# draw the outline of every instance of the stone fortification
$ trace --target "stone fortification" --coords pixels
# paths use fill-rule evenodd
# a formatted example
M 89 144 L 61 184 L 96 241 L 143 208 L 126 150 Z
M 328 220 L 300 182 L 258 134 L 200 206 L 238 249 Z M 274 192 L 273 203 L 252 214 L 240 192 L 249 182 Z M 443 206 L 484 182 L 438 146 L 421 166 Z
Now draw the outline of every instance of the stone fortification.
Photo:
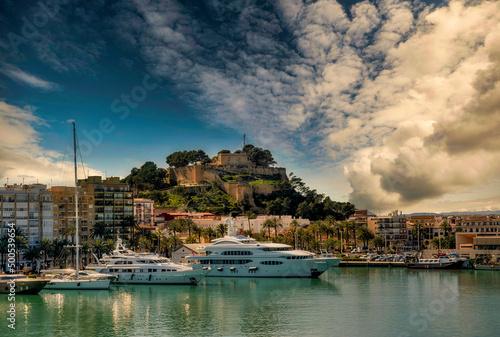
M 240 202 L 246 202 L 254 206 L 253 194 L 269 194 L 276 190 L 274 185 L 251 185 L 241 182 L 226 182 L 221 178 L 226 175 L 246 175 L 269 176 L 275 176 L 279 175 L 282 180 L 287 180 L 286 169 L 284 168 L 264 167 L 258 166 L 248 160 L 248 156 L 243 153 L 229 154 L 231 153 L 219 153 L 217 160 L 209 164 L 200 164 L 186 167 L 172 168 L 168 168 L 167 177 L 170 183 L 176 182 L 177 184 L 187 186 L 208 184 L 215 183 L 228 194 Z

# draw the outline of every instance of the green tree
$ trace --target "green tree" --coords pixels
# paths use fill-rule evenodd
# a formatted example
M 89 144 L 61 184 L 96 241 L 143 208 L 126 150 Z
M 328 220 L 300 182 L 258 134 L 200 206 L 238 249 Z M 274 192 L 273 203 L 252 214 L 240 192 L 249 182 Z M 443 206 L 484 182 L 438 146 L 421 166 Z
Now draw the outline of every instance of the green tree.
M 33 268 L 34 261 L 37 260 L 41 259 L 42 256 L 38 247 L 31 246 L 29 247 L 28 247 L 23 255 L 24 259 L 29 260 L 30 262 L 30 266 Z
M 0 239 L 0 248 L 1 260 L 0 273 L 6 270 L 5 267 L 5 260 L 4 258 L 7 253 L 8 255 L 8 235 L 7 237 L 6 235 L 1 238 Z
M 167 164 L 171 167 L 182 167 L 197 163 L 206 163 L 211 162 L 210 157 L 202 150 L 195 151 L 197 150 L 188 151 L 184 150 L 185 151 L 181 151 L 175 152 L 166 157 Z
M 439 227 L 440 230 L 444 232 L 444 236 L 446 237 L 450 233 L 452 229 L 450 224 L 446 221 L 442 221 Z
M 47 266 L 47 256 L 50 251 L 53 244 L 52 240 L 49 238 L 43 238 L 40 244 L 40 249 L 43 254 L 43 262 L 46 269 Z
M 216 233 L 213 228 L 209 227 L 208 227 L 204 229 L 204 234 L 203 234 L 205 238 L 207 238 L 210 243 L 212 237 L 216 237 Z
M 378 251 L 385 246 L 385 239 L 381 236 L 377 236 L 371 240 L 371 243 L 377 250 Z
M 277 163 L 276 162 L 273 157 L 270 151 L 269 150 L 265 150 L 261 148 L 253 146 L 252 144 L 247 144 L 243 147 L 242 151 L 248 155 L 249 159 L 250 160 L 255 163 L 259 166 L 263 166 L 267 167 Z
M 216 226 L 216 230 L 217 236 L 224 237 L 224 236 L 227 231 L 227 224 L 221 223 L 220 224 Z
M 417 242 L 418 250 L 420 250 L 421 242 L 424 231 L 425 230 L 423 226 L 420 222 L 417 221 L 414 225 L 413 224 L 412 231 L 413 237 L 417 239 Z
M 98 239 L 99 238 L 105 240 L 109 238 L 111 238 L 111 232 L 108 226 L 105 222 L 99 221 L 101 222 L 96 222 L 92 229 L 91 228 L 90 238 L 94 239 Z
M 361 240 L 362 240 L 364 247 L 368 247 L 369 243 L 375 236 L 373 232 L 369 229 L 366 227 L 363 226 L 359 228 L 358 238 Z
M 155 162 L 147 161 L 139 168 L 133 168 L 130 174 L 121 181 L 128 183 L 133 189 L 137 191 L 154 190 L 158 190 L 163 188 L 167 186 L 166 179 L 167 171 L 162 168 L 158 168 Z
M 186 244 L 193 244 L 198 243 L 198 241 L 196 237 L 194 236 L 188 236 L 186 239 Z

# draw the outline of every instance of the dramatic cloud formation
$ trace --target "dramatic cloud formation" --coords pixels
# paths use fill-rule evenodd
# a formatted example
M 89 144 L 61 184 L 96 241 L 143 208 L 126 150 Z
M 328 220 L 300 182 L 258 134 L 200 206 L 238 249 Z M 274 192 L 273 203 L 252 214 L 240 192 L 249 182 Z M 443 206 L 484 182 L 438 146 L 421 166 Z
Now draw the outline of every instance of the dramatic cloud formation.
M 94 64 L 118 45 L 122 54 L 118 63 L 128 71 L 140 60 L 145 69 L 159 78 L 209 125 L 227 127 L 249 134 L 252 141 L 295 163 L 306 163 L 311 176 L 318 170 L 334 182 L 319 182 L 312 176 L 318 190 L 350 199 L 357 207 L 375 210 L 408 207 L 432 201 L 437 202 L 476 189 L 498 194 L 489 184 L 500 181 L 499 149 L 500 5 L 498 1 L 475 0 L 426 1 L 416 0 L 393 0 L 338 2 L 334 0 L 218 1 L 137 0 L 106 3 L 101 1 L 83 2 L 60 6 L 56 15 L 29 41 L 38 59 L 59 74 L 76 73 L 99 77 L 99 67 Z M 20 64 L 15 72 L 2 71 L 10 78 L 40 89 L 54 84 L 20 70 Z M 27 144 L 36 144 L 37 132 L 27 133 Z M 34 7 L 24 15 L 31 17 L 37 11 Z M 454 198 L 455 205 L 462 205 L 463 198 Z M 24 119 L 31 126 L 41 121 Z M 471 195 L 469 199 L 481 199 L 480 195 Z
M 2 128 L 2 132 L 0 132 L 0 177 L 9 178 L 11 182 L 19 182 L 24 178 L 25 183 L 32 183 L 37 182 L 55 185 L 74 185 L 73 165 L 69 158 L 65 158 L 63 154 L 45 150 L 39 146 L 39 135 L 35 128 L 45 122 L 37 117 L 29 107 L 21 108 L 0 101 L 0 124 Z M 85 167 L 85 174 L 96 175 L 102 175 L 102 172 Z M 80 177 L 84 177 L 83 168 L 79 173 Z
M 222 6 L 216 0 L 205 5 L 210 20 L 192 16 L 194 9 L 171 2 L 137 2 L 135 9 L 128 8 L 115 21 L 118 26 L 126 17 L 133 22 L 122 28 L 122 38 L 140 46 L 142 54 L 157 74 L 174 80 L 180 92 L 210 120 L 244 131 L 259 130 L 260 142 L 272 145 L 277 139 L 286 149 L 301 148 L 320 156 L 326 152 L 338 163 L 345 165 L 344 173 L 353 189 L 349 199 L 359 207 L 383 209 L 410 205 L 499 178 L 498 137 L 498 44 L 500 9 L 497 2 L 478 1 L 469 5 L 462 1 L 453 1 L 441 8 L 426 7 L 422 2 L 384 0 L 374 4 L 366 1 L 355 4 L 347 14 L 336 1 L 318 1 L 306 4 L 299 1 L 282 1 L 273 6 L 245 2 L 246 6 Z

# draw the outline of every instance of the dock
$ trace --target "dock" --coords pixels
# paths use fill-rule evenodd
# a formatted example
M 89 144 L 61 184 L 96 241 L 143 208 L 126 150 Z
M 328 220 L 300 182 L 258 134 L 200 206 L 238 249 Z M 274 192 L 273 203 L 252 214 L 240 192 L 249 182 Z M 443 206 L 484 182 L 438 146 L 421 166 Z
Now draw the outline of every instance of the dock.
M 405 262 L 401 262 L 381 261 L 341 261 L 339 265 L 339 267 L 406 267 Z

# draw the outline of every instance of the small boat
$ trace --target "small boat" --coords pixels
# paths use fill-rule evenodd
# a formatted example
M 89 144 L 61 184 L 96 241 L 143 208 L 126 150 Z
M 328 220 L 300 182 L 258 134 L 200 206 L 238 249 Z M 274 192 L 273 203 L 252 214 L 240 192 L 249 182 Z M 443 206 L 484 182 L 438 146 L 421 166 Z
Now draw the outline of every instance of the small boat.
M 8 294 L 23 295 L 28 294 L 30 295 L 34 294 L 38 294 L 50 281 L 46 279 L 33 278 L 29 278 L 23 274 L 4 274 L 0 276 L 0 294 Z
M 407 268 L 412 269 L 461 269 L 464 262 L 463 260 L 452 258 L 446 255 L 438 255 L 437 257 L 425 259 L 419 258 L 415 260 L 407 260 L 406 264 Z
M 500 271 L 500 262 L 498 258 L 497 258 L 493 255 L 489 255 L 487 256 L 483 256 L 476 259 L 473 265 L 475 270 L 485 270 L 496 271 Z

